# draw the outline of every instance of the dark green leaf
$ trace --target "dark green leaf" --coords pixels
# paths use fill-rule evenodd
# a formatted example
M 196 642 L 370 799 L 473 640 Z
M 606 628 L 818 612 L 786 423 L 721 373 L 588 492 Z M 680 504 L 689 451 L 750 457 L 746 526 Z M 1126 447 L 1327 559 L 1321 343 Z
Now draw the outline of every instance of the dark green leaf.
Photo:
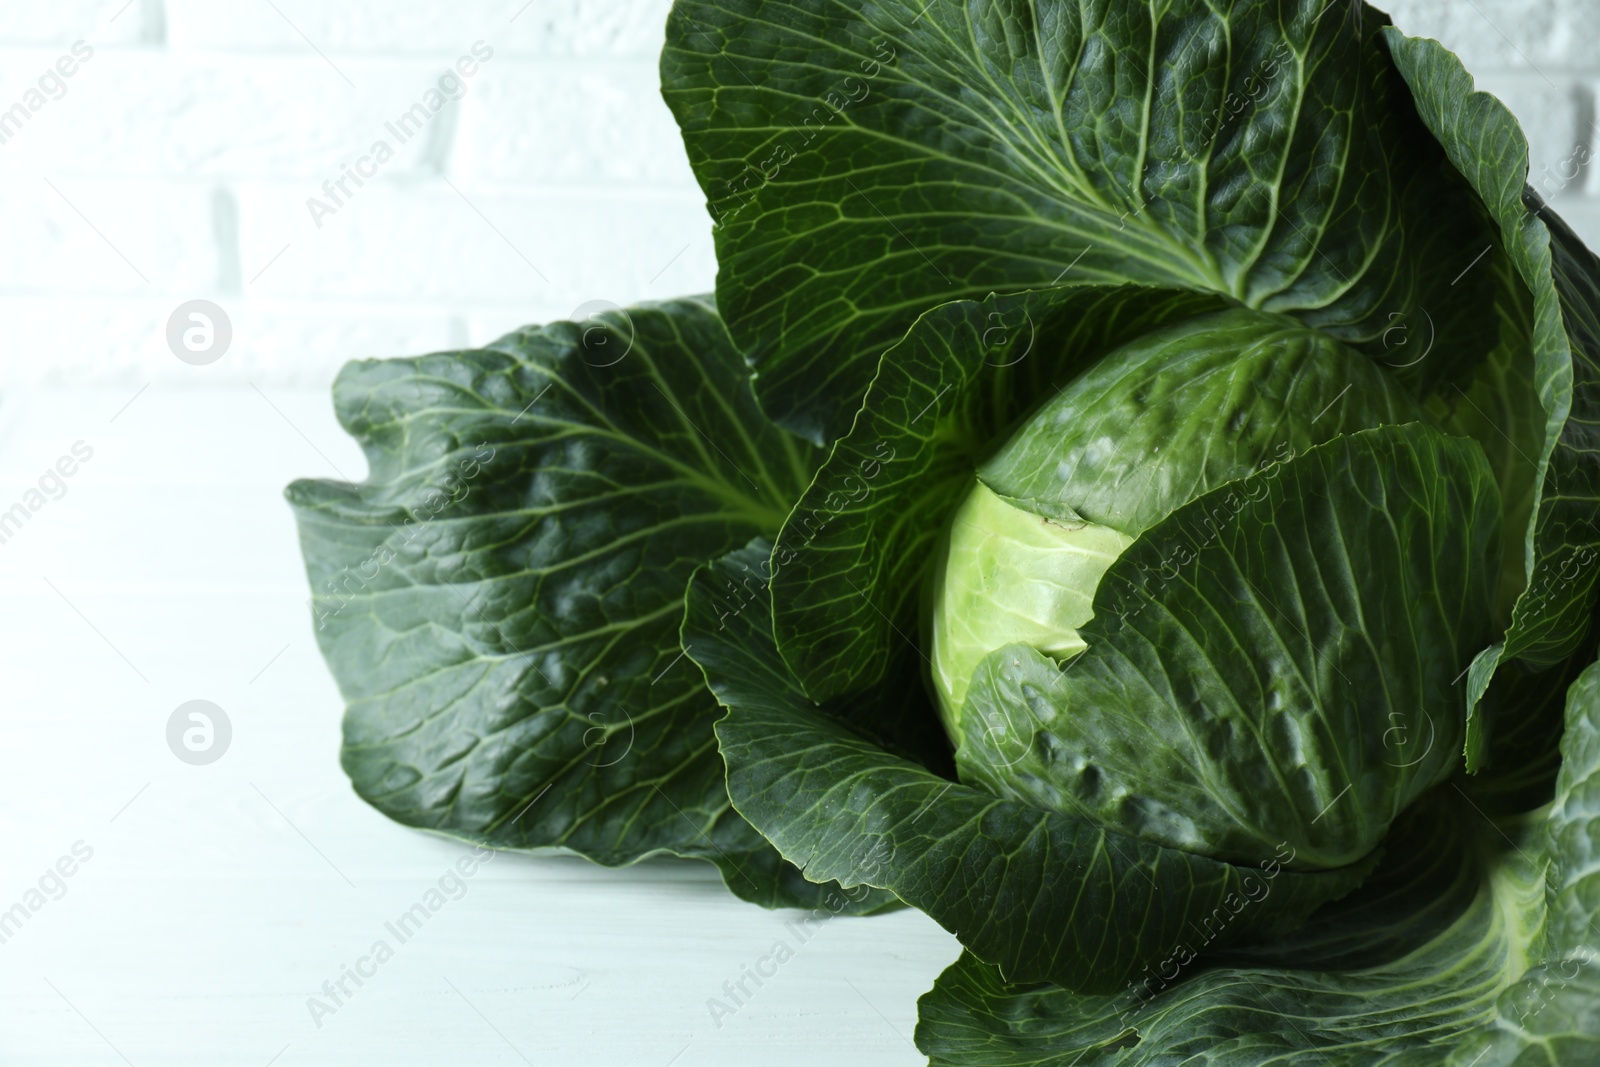
M 1560 747 L 1568 688 L 1588 665 L 1594 662 L 1600 643 L 1600 628 L 1593 627 L 1577 651 L 1562 666 L 1534 672 L 1514 659 L 1498 667 L 1481 701 L 1474 706 L 1473 715 L 1480 725 L 1480 737 L 1493 737 L 1494 745 L 1482 752 L 1484 762 L 1466 768 L 1474 774 L 1461 785 L 1483 811 L 1493 815 L 1510 815 L 1538 807 L 1551 801 L 1561 764 Z
M 1533 381 L 1546 419 L 1539 454 L 1524 458 L 1536 464 L 1534 516 L 1522 594 L 1518 599 L 1499 659 L 1522 659 L 1535 668 L 1554 666 L 1569 656 L 1585 636 L 1600 574 L 1600 317 L 1600 262 L 1525 185 L 1528 166 L 1527 141 L 1505 105 L 1486 93 L 1474 91 L 1473 81 L 1455 57 L 1432 40 L 1407 38 L 1392 29 L 1384 32 L 1397 64 L 1414 93 L 1422 119 L 1481 198 L 1498 227 L 1501 243 L 1532 298 Z
M 313 592 L 318 641 L 347 701 L 343 763 L 359 795 L 399 822 L 505 848 L 559 847 L 614 866 L 660 851 L 711 860 L 737 894 L 766 904 L 811 903 L 825 890 L 802 880 L 730 807 L 712 731 L 716 703 L 677 644 L 687 580 L 700 563 L 778 525 L 810 475 L 816 455 L 761 419 L 736 354 L 710 302 L 691 299 L 519 331 L 484 349 L 347 365 L 334 388 L 340 421 L 365 449 L 371 472 L 367 482 L 299 481 L 290 486 Z
M 1341 1067 L 1586 1067 L 1600 1062 L 1600 664 L 1595 663 L 1569 689 L 1555 802 L 1536 812 L 1494 821 L 1454 783 L 1425 798 L 1398 822 L 1382 865 L 1356 893 L 1326 906 L 1286 940 L 1266 946 L 1200 956 L 1188 970 L 1173 963 L 1126 990 L 1106 996 L 1084 996 L 1049 984 L 1007 984 L 996 969 L 967 954 L 921 1000 L 917 1041 L 935 1067 L 1162 1067 L 1177 1063 L 1221 1067 L 1310 1063 Z
M 1535 370 L 1532 343 L 1533 300 L 1498 239 L 1480 264 L 1473 266 L 1493 276 L 1499 328 L 1496 344 L 1469 380 L 1452 383 L 1428 399 L 1427 407 L 1434 422 L 1450 432 L 1474 437 L 1487 455 L 1500 487 L 1507 540 L 1494 615 L 1502 628 L 1509 625 L 1513 610 L 1527 583 L 1527 547 L 1523 533 L 1529 529 L 1539 486 L 1538 456 L 1542 455 L 1546 420 L 1533 380 Z M 1418 359 L 1431 358 L 1434 338 L 1422 334 L 1395 347 L 1396 354 L 1414 348 Z
M 1533 964 L 1498 1000 L 1493 1024 L 1463 1047 L 1478 1057 L 1478 1067 L 1546 1067 L 1600 1063 L 1600 665 L 1588 667 L 1568 691 L 1565 730 L 1560 746 L 1561 764 L 1554 801 L 1544 821 L 1541 845 L 1548 866 L 1545 879 L 1546 929 Z M 1459 1053 L 1454 1064 L 1468 1065 L 1468 1057 Z
M 995 969 L 965 955 L 921 999 L 917 1042 L 935 1067 L 1165 1067 L 1170 1064 L 1219 1067 L 1314 1064 L 1330 1067 L 1436 1067 L 1462 1046 L 1463 1034 L 1492 1015 L 1496 998 L 1519 972 L 1526 940 L 1537 935 L 1542 912 L 1540 874 L 1494 827 L 1445 794 L 1407 814 L 1381 867 L 1358 892 L 1325 908 L 1289 939 L 1263 950 L 1264 960 L 1208 954 L 1198 943 L 1153 968 L 1126 988 L 1104 996 L 1083 996 L 1049 984 L 1007 984 Z M 1533 836 L 1512 826 L 1515 839 Z
M 954 932 L 973 952 L 1021 980 L 1051 978 L 1089 991 L 1119 988 L 1203 929 L 1216 945 L 1268 938 L 1291 928 L 1318 903 L 1350 891 L 1371 865 L 1315 874 L 1289 871 L 1276 862 L 1243 868 L 1129 838 L 1082 820 L 1006 801 L 948 780 L 881 747 L 805 696 L 774 648 L 769 599 L 758 592 L 769 571 L 766 546 L 758 542 L 699 571 L 691 584 L 683 641 L 728 712 L 716 729 L 729 769 L 728 788 L 738 810 L 811 878 L 884 887 Z M 851 718 L 869 722 L 875 707 L 868 698 L 855 698 Z M 735 605 L 724 595 L 729 587 L 752 590 Z
M 1474 273 L 1451 285 L 1483 244 L 1481 222 L 1420 123 L 1377 35 L 1384 17 L 1363 5 L 1314 0 L 1218 4 L 1187 0 L 1160 4 L 934 0 L 770 0 L 759 5 L 679 0 L 669 21 L 661 67 L 664 90 L 717 223 L 718 297 L 736 340 L 757 370 L 760 402 L 780 422 L 819 441 L 844 434 L 881 354 L 923 311 L 942 301 L 1059 284 L 1139 284 L 1221 293 L 1247 306 L 1292 315 L 1399 367 L 1389 347 L 1396 326 L 1432 319 L 1440 355 L 1404 372 L 1426 387 L 1452 378 L 1477 359 L 1494 324 L 1488 277 Z
M 1341 867 L 1371 852 L 1399 813 L 1458 766 L 1464 721 L 1460 679 L 1473 654 L 1494 635 L 1490 614 L 1499 562 L 1500 506 L 1492 475 L 1477 443 L 1412 423 L 1345 435 L 1192 500 L 1146 531 L 1109 567 L 1094 596 L 1094 617 L 1079 630 L 1088 647 L 1065 666 L 1021 644 L 996 650 L 980 664 L 967 694 L 957 759 L 964 780 L 1033 805 L 1076 815 L 1140 838 L 1233 862 L 1256 863 L 1287 851 L 1303 867 Z

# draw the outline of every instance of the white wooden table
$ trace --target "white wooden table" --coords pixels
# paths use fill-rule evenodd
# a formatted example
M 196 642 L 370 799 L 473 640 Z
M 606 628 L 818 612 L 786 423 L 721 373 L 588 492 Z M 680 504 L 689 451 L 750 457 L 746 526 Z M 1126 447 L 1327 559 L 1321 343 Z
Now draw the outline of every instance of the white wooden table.
M 0 913 L 19 903 L 32 914 L 0 944 L 0 1063 L 95 1065 L 517 1064 L 688 1067 L 718 1064 L 914 1064 L 915 1000 L 958 952 L 953 939 L 914 911 L 869 919 L 833 918 L 732 1016 L 715 1023 L 706 1003 L 787 933 L 787 918 L 732 899 L 708 866 L 661 860 L 614 872 L 570 858 L 499 855 L 404 944 L 384 927 L 422 897 L 466 848 L 391 824 L 353 795 L 337 764 L 341 701 L 314 645 L 293 521 L 280 490 L 296 475 L 365 475 L 360 451 L 337 427 L 326 392 L 184 387 L 164 379 L 145 389 L 37 391 L 0 397 L 0 513 L 17 501 L 80 440 L 94 453 L 0 549 L 0 707 Z M 209 766 L 187 766 L 166 747 L 166 721 L 179 704 L 199 697 L 223 707 L 234 729 L 227 754 Z M 316 1020 L 307 1002 L 384 939 L 396 951 Z M 71 876 L 47 875 L 64 855 Z

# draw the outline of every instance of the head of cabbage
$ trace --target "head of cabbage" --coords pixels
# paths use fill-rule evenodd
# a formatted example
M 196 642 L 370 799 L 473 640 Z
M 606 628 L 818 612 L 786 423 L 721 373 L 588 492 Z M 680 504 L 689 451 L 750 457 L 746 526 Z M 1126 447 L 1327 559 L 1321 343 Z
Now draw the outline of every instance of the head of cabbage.
M 663 852 L 711 860 L 739 895 L 768 904 L 869 912 L 907 903 L 955 934 L 966 951 L 920 1003 L 916 1043 L 940 1066 L 1324 1063 L 1476 1067 L 1600 1062 L 1600 665 L 1595 665 L 1600 548 L 1600 262 L 1527 185 L 1527 145 L 1514 120 L 1435 42 L 1403 35 L 1362 2 L 1213 3 L 676 0 L 662 57 L 663 88 L 716 223 L 717 293 L 516 332 L 484 349 L 351 367 L 335 389 L 340 415 L 372 460 L 369 484 L 299 483 L 292 491 L 320 604 L 318 636 L 349 698 L 344 761 L 360 793 L 398 820 L 510 848 L 558 847 L 616 865 Z M 447 512 L 417 512 L 439 472 L 463 469 L 473 441 L 493 449 Z
M 1072 661 L 1087 648 L 1081 629 L 1095 617 L 1098 591 L 1109 570 L 1137 537 L 1189 505 L 1160 564 L 1118 575 L 1134 602 L 1118 602 L 1099 629 L 1120 631 L 1129 614 L 1161 601 L 1160 585 L 1193 583 L 1199 559 L 1220 554 L 1244 512 L 1271 512 L 1273 483 L 1285 463 L 1341 436 L 1391 427 L 1427 443 L 1439 437 L 1422 406 L 1373 360 L 1293 320 L 1232 308 L 1152 331 L 1107 353 L 1028 415 L 979 466 L 953 512 L 932 568 L 928 625 L 931 686 L 963 776 L 1005 796 L 1096 819 L 1169 846 L 1253 864 L 1288 849 L 1297 866 L 1332 868 L 1356 862 L 1375 848 L 1395 815 L 1457 766 L 1462 733 L 1456 673 L 1494 620 L 1493 581 L 1500 565 L 1499 499 L 1477 446 L 1462 441 L 1463 467 L 1482 490 L 1462 493 L 1469 505 L 1433 514 L 1408 512 L 1402 500 L 1383 500 L 1396 540 L 1353 543 L 1335 532 L 1344 516 L 1328 500 L 1310 520 L 1294 515 L 1254 536 L 1318 537 L 1310 551 L 1324 590 L 1346 579 L 1345 607 L 1408 620 L 1393 635 L 1403 648 L 1367 649 L 1353 628 L 1309 661 L 1323 675 L 1302 684 L 1259 654 L 1249 683 L 1214 687 L 1216 700 L 1174 691 L 1166 677 L 1146 699 L 1111 708 L 1073 692 Z M 1298 618 L 1317 598 L 1296 598 L 1261 573 L 1234 573 L 1232 596 L 1253 599 L 1276 643 L 1305 641 L 1319 623 Z M 1410 522 L 1458 525 L 1465 537 L 1423 540 L 1402 527 Z M 1350 675 L 1369 665 L 1388 678 L 1388 692 L 1365 692 Z M 1211 624 L 1225 629 L 1250 620 L 1218 604 Z M 1460 561 L 1452 578 L 1435 577 L 1440 551 Z M 1415 666 L 1432 656 L 1443 660 L 1447 682 Z M 1293 545 L 1270 549 L 1292 570 Z M 1059 680 L 1040 668 L 1046 659 L 1062 668 Z M 1350 572 L 1377 567 L 1375 583 Z M 1103 728 L 1120 712 L 1113 741 Z M 1419 572 L 1413 552 L 1432 555 Z

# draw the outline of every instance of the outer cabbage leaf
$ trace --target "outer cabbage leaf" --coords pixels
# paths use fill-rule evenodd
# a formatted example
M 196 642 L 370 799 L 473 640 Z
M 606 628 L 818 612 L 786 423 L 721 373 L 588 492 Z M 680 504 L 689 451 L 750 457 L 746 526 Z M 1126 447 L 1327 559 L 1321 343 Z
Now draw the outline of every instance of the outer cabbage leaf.
M 1515 660 L 1500 666 L 1474 715 L 1487 723 L 1487 730 L 1492 732 L 1495 746 L 1484 754 L 1489 762 L 1466 768 L 1474 772 L 1461 786 L 1485 813 L 1498 816 L 1527 811 L 1551 802 L 1561 764 L 1560 751 L 1567 692 L 1577 677 L 1594 660 L 1600 645 L 1600 632 L 1591 624 L 1589 635 L 1575 654 L 1559 667 L 1536 672 Z
M 1532 345 L 1532 298 L 1497 237 L 1481 262 L 1472 269 L 1485 271 L 1494 279 L 1495 306 L 1500 328 L 1494 346 L 1469 380 L 1457 382 L 1428 398 L 1430 419 L 1449 432 L 1473 437 L 1486 452 L 1501 490 L 1504 524 L 1508 536 L 1496 606 L 1496 619 L 1508 626 L 1515 604 L 1527 585 L 1527 539 L 1520 534 L 1530 527 L 1539 484 L 1538 461 L 1545 439 L 1545 415 L 1534 386 L 1534 361 Z M 1395 335 L 1395 356 L 1412 349 L 1417 360 L 1432 358 L 1434 338 L 1419 332 L 1414 338 Z
M 339 419 L 365 450 L 371 474 L 364 484 L 302 480 L 289 487 L 312 588 L 318 641 L 347 701 L 342 762 L 359 795 L 396 821 L 503 848 L 561 848 L 613 866 L 662 852 L 711 860 L 737 894 L 765 904 L 814 904 L 826 890 L 802 879 L 730 806 L 711 728 L 717 705 L 677 643 L 687 580 L 697 565 L 758 533 L 775 531 L 816 464 L 815 452 L 762 419 L 728 336 L 709 301 L 688 299 L 516 332 L 483 349 L 346 365 L 333 390 Z M 889 899 L 876 893 L 855 906 L 868 911 Z
M 1080 631 L 1088 647 L 1064 667 L 1020 644 L 994 651 L 979 666 L 967 695 L 957 762 L 964 780 L 1034 805 L 1076 814 L 1143 839 L 1238 863 L 1258 863 L 1287 846 L 1300 867 L 1339 867 L 1369 854 L 1401 811 L 1458 767 L 1463 727 L 1460 673 L 1494 633 L 1490 615 L 1500 552 L 1500 499 L 1477 443 L 1412 423 L 1339 436 L 1283 463 L 1201 495 L 1146 531 L 1111 565 L 1095 592 L 1094 617 Z
M 1503 645 L 1485 654 L 1484 663 L 1474 671 L 1474 693 L 1483 693 L 1498 661 L 1520 658 L 1535 668 L 1554 666 L 1572 654 L 1584 637 L 1600 576 L 1600 262 L 1526 185 L 1528 158 L 1526 138 L 1503 103 L 1478 90 L 1458 59 L 1432 40 L 1408 38 L 1390 28 L 1384 32 L 1396 63 L 1413 91 L 1422 119 L 1481 198 L 1496 225 L 1506 254 L 1532 297 L 1533 382 L 1546 419 L 1539 453 L 1527 458 L 1536 462 L 1534 521 L 1528 533 L 1525 579 Z
M 728 712 L 716 729 L 729 768 L 728 788 L 737 809 L 811 878 L 884 887 L 955 933 L 975 953 L 1017 979 L 1050 979 L 1092 991 L 1119 988 L 1200 927 L 1219 945 L 1271 937 L 1294 927 L 1317 904 L 1348 892 L 1370 870 L 1370 863 L 1328 872 L 1291 872 L 1275 861 L 1246 868 L 1132 839 L 1084 820 L 1008 801 L 955 782 L 886 749 L 844 720 L 871 721 L 875 709 L 872 697 L 851 698 L 852 707 L 819 708 L 807 698 L 773 646 L 770 598 L 763 594 L 771 545 L 759 540 L 699 571 L 691 584 L 682 641 Z M 923 700 L 925 720 L 935 730 L 932 708 Z
M 1388 344 L 1401 324 L 1436 328 L 1438 356 L 1401 371 L 1423 387 L 1453 379 L 1495 326 L 1488 278 L 1464 270 L 1482 246 L 1480 219 L 1424 129 L 1377 35 L 1385 17 L 1363 5 L 1314 0 L 1140 4 L 1066 0 L 771 0 L 758 6 L 677 0 L 661 62 L 663 85 L 717 224 L 718 298 L 734 336 L 755 367 L 761 405 L 781 423 L 819 441 L 844 433 L 880 356 L 924 310 L 942 301 L 1061 284 L 1135 284 L 1221 293 L 1249 307 L 1285 312 L 1402 368 Z
M 1047 984 L 1007 984 L 996 969 L 967 954 L 921 999 L 917 1042 L 936 1067 L 1137 1067 L 1178 1063 L 1222 1067 L 1309 1063 L 1340 1067 L 1579 1067 L 1600 1063 L 1600 773 L 1600 663 L 1587 669 L 1569 691 L 1555 802 L 1536 812 L 1494 822 L 1454 783 L 1416 805 L 1397 826 L 1386 860 L 1360 890 L 1328 906 L 1282 943 L 1247 951 L 1180 954 L 1119 993 L 1089 997 Z
M 1468 1044 L 1486 1067 L 1546 1067 L 1600 1063 L 1600 665 L 1589 667 L 1569 689 L 1565 729 L 1560 748 L 1562 762 L 1554 801 L 1544 822 L 1545 894 L 1548 907 L 1545 937 L 1533 966 L 1499 998 L 1494 1024 L 1482 1041 Z M 1470 1064 L 1468 1056 L 1458 1053 L 1451 1067 Z M 1480 1044 L 1489 1052 L 1475 1051 Z

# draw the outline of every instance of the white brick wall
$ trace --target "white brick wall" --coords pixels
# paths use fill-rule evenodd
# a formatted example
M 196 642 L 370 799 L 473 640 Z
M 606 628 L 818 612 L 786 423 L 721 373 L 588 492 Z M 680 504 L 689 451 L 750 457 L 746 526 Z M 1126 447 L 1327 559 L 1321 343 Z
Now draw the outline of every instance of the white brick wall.
M 216 300 L 233 318 L 235 342 L 226 358 L 203 369 L 206 381 L 323 385 L 350 356 L 403 354 L 489 340 L 515 325 L 563 316 L 588 299 L 628 302 L 710 289 L 715 269 L 708 222 L 671 119 L 657 93 L 655 64 L 667 0 L 58 0 L 0 5 L 0 110 L 19 100 L 81 38 L 95 52 L 0 152 L 0 202 L 8 252 L 0 266 L 0 312 L 6 324 L 0 386 L 30 382 L 136 385 L 152 380 L 193 381 L 200 372 L 170 356 L 162 332 L 173 307 L 196 296 Z M 1533 145 L 1533 178 L 1583 234 L 1600 246 L 1600 174 L 1574 163 L 1593 154 L 1600 73 L 1600 0 L 1399 0 L 1390 7 L 1402 28 L 1442 39 L 1522 118 Z M 458 96 L 404 145 L 385 130 L 480 40 L 493 50 Z M 318 226 L 305 205 L 382 137 L 397 154 Z
M 342 0 L 155 0 L 56 0 L 0 6 L 0 110 L 19 100 L 77 39 L 95 50 L 53 99 L 0 149 L 0 212 L 8 250 L 0 267 L 0 312 L 7 322 L 0 386 L 30 382 L 136 385 L 152 380 L 323 385 L 352 356 L 414 353 L 487 340 L 523 323 L 563 317 L 586 300 L 633 301 L 708 290 L 715 276 L 709 224 L 669 114 L 659 99 L 655 67 L 669 0 Z M 234 321 L 234 342 L 226 358 L 201 370 L 178 362 L 165 347 L 164 325 L 174 306 L 197 296 L 215 300 Z M 404 145 L 387 129 L 479 41 L 494 51 L 464 82 L 464 91 Z M 307 209 L 382 137 L 397 153 L 318 225 Z

